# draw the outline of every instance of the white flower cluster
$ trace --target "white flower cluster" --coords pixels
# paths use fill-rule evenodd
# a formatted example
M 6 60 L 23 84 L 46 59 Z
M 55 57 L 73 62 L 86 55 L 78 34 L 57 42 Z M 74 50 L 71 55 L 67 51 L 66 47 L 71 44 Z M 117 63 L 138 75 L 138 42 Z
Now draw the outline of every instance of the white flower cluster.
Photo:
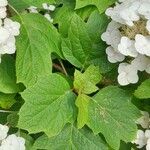
M 53 23 L 53 20 L 50 15 L 50 12 L 55 10 L 55 6 L 53 5 L 48 5 L 47 3 L 43 3 L 42 5 L 44 10 L 46 10 L 46 13 L 44 15 L 46 19 L 47 17 L 48 21 L 51 21 L 49 22 Z M 36 9 L 38 8 L 34 6 L 30 6 L 28 9 L 30 13 L 39 13 L 38 9 Z
M 114 8 L 108 8 L 106 11 L 106 15 L 110 17 L 112 20 L 109 24 L 105 33 L 103 33 L 101 37 L 103 41 L 104 41 L 109 45 L 111 45 L 106 49 L 107 57 L 108 55 L 108 59 L 111 63 L 122 62 L 119 66 L 118 73 L 119 73 L 118 77 L 118 81 L 120 85 L 124 86 L 130 84 L 130 83 L 134 84 L 138 82 L 139 78 L 138 75 L 138 71 L 144 71 L 150 74 L 150 0 L 119 0 L 119 1 Z
M 7 135 L 8 134 L 8 130 L 9 130 L 8 126 L 2 125 L 0 123 L 0 150 L 25 150 L 25 139 L 21 137 L 16 136 L 15 134 Z
M 145 146 L 146 146 L 146 150 L 150 150 L 150 132 L 149 128 L 150 126 L 150 122 L 149 113 L 148 113 L 144 111 L 141 112 L 143 116 L 142 117 L 138 119 L 136 123 L 140 125 L 141 125 L 142 128 L 147 130 L 143 131 L 144 130 L 138 130 L 137 132 L 137 136 L 135 140 L 131 142 L 134 143 L 135 143 L 139 149 L 144 147 Z
M 7 11 L 6 7 L 8 3 L 7 0 L 0 0 L 0 57 L 3 54 L 11 54 L 15 53 L 16 49 L 15 40 L 15 36 L 18 36 L 20 32 L 19 33 L 20 25 L 18 22 L 15 22 L 5 16 L 7 16 L 6 10 Z

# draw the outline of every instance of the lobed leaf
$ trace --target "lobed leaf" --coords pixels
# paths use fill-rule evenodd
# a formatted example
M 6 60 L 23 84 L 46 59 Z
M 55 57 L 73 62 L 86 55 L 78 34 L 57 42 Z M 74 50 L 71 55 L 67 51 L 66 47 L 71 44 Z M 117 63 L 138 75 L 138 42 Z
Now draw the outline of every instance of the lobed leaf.
M 93 5 L 97 7 L 100 13 L 103 13 L 104 12 L 107 7 L 108 9 L 108 5 L 109 6 L 116 2 L 116 0 L 85 0 L 87 1 L 83 0 L 85 1 L 81 0 L 76 0 L 76 9 L 78 9 L 89 5 Z
M 22 83 L 26 86 L 32 86 L 36 81 L 39 76 L 47 75 L 51 73 L 52 71 L 51 53 L 54 52 L 61 56 L 60 47 L 60 37 L 55 28 L 42 16 L 38 14 L 26 14 L 22 15 L 19 15 L 19 20 L 21 24 L 21 31 L 20 35 L 17 40 L 17 50 L 16 65 L 17 81 Z
M 92 98 L 83 96 L 85 97 L 84 98 L 80 97 L 80 102 L 82 99 L 82 101 L 78 107 L 80 112 L 84 110 L 87 114 L 88 111 L 88 118 L 80 120 L 78 118 L 78 123 L 82 125 L 86 124 L 92 129 L 95 134 L 102 133 L 104 136 L 109 145 L 114 149 L 119 149 L 121 139 L 122 141 L 129 142 L 136 138 L 137 127 L 135 121 L 140 117 L 140 113 L 138 109 L 131 103 L 131 99 L 130 95 L 125 92 L 125 91 L 114 86 L 110 86 L 103 89 L 94 96 Z M 81 105 L 84 100 L 88 101 L 83 103 L 85 110 L 81 108 Z
M 42 136 L 38 138 L 36 142 L 34 144 L 33 149 L 38 149 L 55 150 L 63 150 L 61 149 L 70 150 L 68 149 L 77 150 L 88 150 L 86 149 L 95 150 L 107 150 L 108 148 L 104 141 L 99 137 L 101 136 L 96 136 L 90 131 L 85 128 L 80 130 L 78 130 L 75 126 L 71 125 L 67 125 L 60 134 L 54 137 L 49 138 L 45 135 Z
M 20 10 L 19 11 L 29 7 L 32 6 L 40 7 L 41 8 L 43 3 L 48 3 L 52 4 L 55 3 L 55 0 L 8 0 L 9 4 L 13 6 L 16 10 Z
M 27 89 L 21 94 L 25 101 L 25 103 L 22 107 L 19 113 L 19 120 L 18 127 L 25 129 L 31 133 L 45 132 L 49 137 L 57 135 L 63 128 L 66 123 L 71 122 L 72 122 L 74 113 L 74 101 L 76 97 L 75 94 L 72 93 L 71 88 L 67 80 L 60 75 L 56 74 L 51 75 L 39 78 L 38 82 L 32 87 Z
M 74 86 L 75 90 L 79 93 L 90 94 L 97 91 L 98 90 L 98 86 L 97 88 L 96 84 L 99 83 L 102 78 L 101 74 L 100 73 L 99 67 L 96 67 L 92 65 L 91 66 L 90 65 L 84 73 L 79 72 L 81 71 L 75 70 L 74 79 Z

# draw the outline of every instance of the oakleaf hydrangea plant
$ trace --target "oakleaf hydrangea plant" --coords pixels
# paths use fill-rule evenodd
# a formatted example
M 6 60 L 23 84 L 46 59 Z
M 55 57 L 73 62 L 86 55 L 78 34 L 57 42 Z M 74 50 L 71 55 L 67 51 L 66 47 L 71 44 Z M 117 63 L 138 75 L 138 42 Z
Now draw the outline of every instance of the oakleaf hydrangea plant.
M 0 150 L 104 150 L 150 150 L 150 56 L 150 0 L 44 0 L 0 0 Z

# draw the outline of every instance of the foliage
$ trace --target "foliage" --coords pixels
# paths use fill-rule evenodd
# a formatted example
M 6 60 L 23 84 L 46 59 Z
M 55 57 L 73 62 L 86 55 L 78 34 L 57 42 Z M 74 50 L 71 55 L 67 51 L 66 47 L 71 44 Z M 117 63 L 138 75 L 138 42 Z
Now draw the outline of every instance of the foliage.
M 135 139 L 137 130 L 136 120 L 140 117 L 140 110 L 137 106 L 144 98 L 143 105 L 146 105 L 145 100 L 149 102 L 150 96 L 150 79 L 146 73 L 141 80 L 141 85 L 136 84 L 132 87 L 128 86 L 124 87 L 120 87 L 116 81 L 117 75 L 116 69 L 118 66 L 110 64 L 107 59 L 105 50 L 107 46 L 100 38 L 102 33 L 106 30 L 109 20 L 104 13 L 107 8 L 115 3 L 115 0 L 48 0 L 9 0 L 9 6 L 10 14 L 13 19 L 21 24 L 20 34 L 16 40 L 16 44 L 17 48 L 16 55 L 3 55 L 0 67 L 0 108 L 14 113 L 5 115 L 3 121 L 11 126 L 19 129 L 27 140 L 28 148 L 34 150 L 40 149 L 51 150 L 73 149 L 82 150 L 106 150 L 110 149 L 119 150 L 119 148 L 124 149 L 128 147 L 126 143 L 130 142 Z M 56 10 L 50 14 L 54 20 L 51 24 L 43 15 L 42 3 L 55 4 Z M 38 7 L 41 11 L 37 14 L 29 13 L 26 9 L 32 5 Z

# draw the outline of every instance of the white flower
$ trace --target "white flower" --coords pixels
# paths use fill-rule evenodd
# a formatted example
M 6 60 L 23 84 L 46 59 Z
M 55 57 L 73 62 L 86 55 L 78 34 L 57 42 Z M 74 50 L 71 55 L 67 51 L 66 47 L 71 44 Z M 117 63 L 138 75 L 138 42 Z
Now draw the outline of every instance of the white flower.
M 139 118 L 136 122 L 136 123 L 141 125 L 144 129 L 147 129 L 149 127 L 150 123 L 149 113 L 144 111 L 141 112 L 143 116 Z
M 133 26 L 134 25 L 133 21 L 138 21 L 140 18 L 138 14 L 138 9 L 140 5 L 140 3 L 138 2 L 132 2 L 134 3 L 130 4 L 130 6 L 120 12 L 120 15 L 123 20 L 125 20 L 125 23 L 130 26 Z
M 120 26 L 121 25 L 113 21 L 111 22 L 110 22 L 107 28 L 106 32 L 101 35 L 102 40 L 104 41 L 109 45 L 110 45 L 115 49 L 119 48 L 118 47 L 119 42 L 120 44 L 121 35 L 120 31 L 118 29 Z
M 8 5 L 8 1 L 6 0 L 0 0 L 0 7 L 4 7 Z
M 6 9 L 7 11 L 6 7 L 0 7 L 0 18 L 3 19 L 7 16 Z
M 146 150 L 150 150 L 150 139 L 148 139 L 146 147 Z
M 5 28 L 12 34 L 10 35 L 18 36 L 20 33 L 19 28 L 20 30 L 20 23 L 10 20 L 12 19 L 6 18 L 4 21 L 4 28 Z
M 132 66 L 135 66 L 133 67 L 140 71 L 142 71 L 147 70 L 150 63 L 150 58 L 146 57 L 145 55 L 140 55 L 140 54 L 131 62 Z
M 137 51 L 141 54 L 145 55 L 150 56 L 150 37 L 146 37 L 140 34 L 137 34 L 135 38 L 135 47 Z
M 25 150 L 25 142 L 24 138 L 20 137 L 15 136 L 17 135 L 11 134 L 13 135 L 9 135 L 6 139 L 2 141 L 1 145 L 0 150 Z
M 123 1 L 123 3 L 119 4 L 118 4 L 113 8 L 108 8 L 106 11 L 106 15 L 111 17 L 111 19 L 119 23 L 123 24 L 127 24 L 127 25 L 131 26 L 135 25 L 133 23 L 133 21 L 136 21 L 140 19 L 139 15 L 138 14 L 138 9 L 140 5 L 140 3 L 136 1 Z
M 110 46 L 108 48 L 107 46 L 106 52 L 108 59 L 111 63 L 122 62 L 125 58 L 125 56 L 116 51 Z
M 15 53 L 16 49 L 15 42 L 15 37 L 14 36 L 10 36 L 6 42 L 0 45 L 0 54 L 11 54 Z
M 0 20 L 0 27 L 1 27 L 3 23 L 1 18 Z
M 48 5 L 47 3 L 43 3 L 42 5 L 45 10 L 47 10 L 54 11 L 56 7 L 53 5 Z
M 46 16 L 44 17 L 48 19 L 47 20 L 51 22 L 52 23 L 53 23 L 53 19 L 51 17 L 47 12 L 44 16 Z
M 129 39 L 128 37 L 124 37 L 124 35 L 121 39 L 121 41 L 119 45 L 118 44 L 118 49 L 120 53 L 126 56 L 137 57 L 138 56 L 138 52 L 136 50 L 134 46 L 134 41 Z
M 137 132 L 137 136 L 136 139 L 131 143 L 134 143 L 138 145 L 137 148 L 141 148 L 146 145 L 147 141 L 147 137 L 146 139 L 145 134 L 142 130 L 138 130 Z
M 150 2 L 148 1 L 146 2 L 141 2 L 140 8 L 138 10 L 139 14 L 143 15 L 146 19 L 150 19 Z
M 117 7 L 112 8 L 108 8 L 105 13 L 106 15 L 112 17 L 110 18 L 116 22 L 121 23 L 122 23 L 123 25 L 124 21 L 120 16 L 119 14 L 122 8 L 119 7 L 119 5 L 115 6 Z
M 124 63 L 119 65 L 119 69 L 118 70 L 119 74 L 118 77 L 118 81 L 120 85 L 127 85 L 131 83 L 133 84 L 138 82 L 139 78 L 138 75 L 138 71 L 145 71 L 150 74 L 150 0 L 119 0 L 114 7 L 111 7 L 106 10 L 106 15 L 110 17 L 112 19 L 110 23 L 108 25 L 106 32 L 102 34 L 101 38 L 104 41 L 110 46 L 106 50 L 106 54 L 107 52 L 108 59 L 111 63 L 120 62 L 124 60 L 130 62 L 131 64 Z M 123 55 L 119 55 L 119 53 L 121 54 Z M 124 54 L 124 59 L 123 57 Z
M 137 72 L 137 70 L 131 65 L 127 63 L 121 63 L 119 66 L 118 71 L 119 75 L 118 76 L 118 80 L 119 84 L 124 86 L 129 84 L 132 83 L 133 84 L 138 82 L 139 78 Z
M 150 74 L 150 60 L 146 67 L 145 71 Z
M 9 128 L 7 126 L 3 125 L 0 124 L 0 140 L 2 140 L 6 138 L 7 136 L 7 135 Z
M 145 136 L 148 140 L 150 137 L 150 130 L 146 130 L 145 132 Z
M 148 20 L 146 26 L 147 29 L 150 33 L 150 20 Z
M 18 36 L 20 33 L 19 28 L 20 30 L 20 24 L 17 22 L 13 21 L 10 19 L 6 18 L 7 15 L 6 10 L 7 10 L 6 7 L 8 3 L 7 0 L 0 0 L 0 63 L 1 61 L 1 55 L 4 54 L 11 54 L 15 53 L 16 49 L 15 40 L 15 36 Z
M 37 7 L 34 6 L 30 6 L 28 9 L 30 13 L 38 13 Z
M 2 27 L 0 27 L 0 44 L 6 42 L 8 39 L 10 35 L 9 31 L 6 29 Z

